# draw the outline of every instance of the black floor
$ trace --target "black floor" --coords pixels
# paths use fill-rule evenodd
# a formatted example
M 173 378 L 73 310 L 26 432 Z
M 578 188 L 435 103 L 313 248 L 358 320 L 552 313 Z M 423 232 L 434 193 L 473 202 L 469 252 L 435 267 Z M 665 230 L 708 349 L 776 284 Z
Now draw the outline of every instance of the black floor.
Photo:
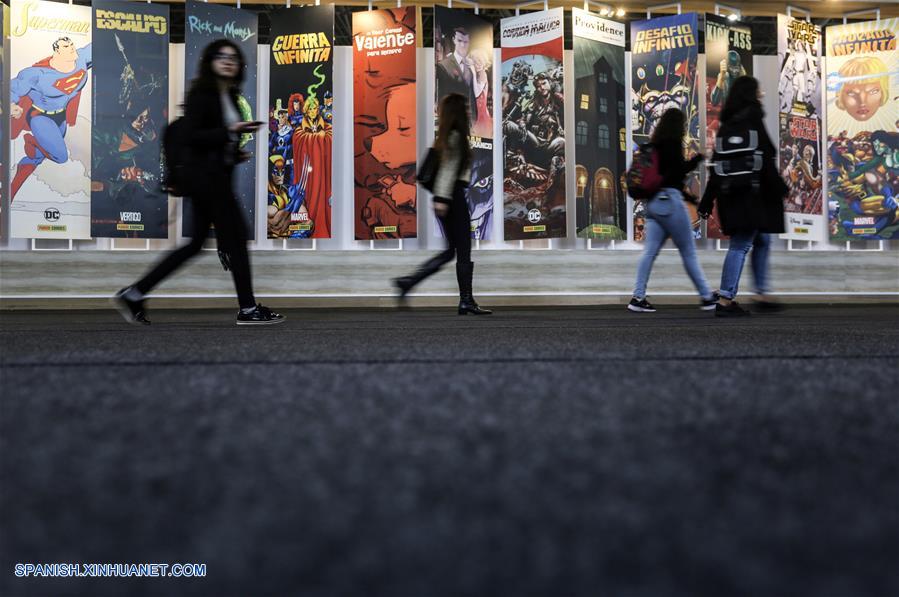
M 781 314 L 726 322 L 685 307 L 672 307 L 653 315 L 628 314 L 623 308 L 501 310 L 491 318 L 458 317 L 448 311 L 289 310 L 286 325 L 260 329 L 235 328 L 232 311 L 157 311 L 151 328 L 127 328 L 113 312 L 1 312 L 0 595 L 359 595 L 434 596 L 615 595 L 882 597 L 899 596 L 899 305 L 850 307 L 796 306 Z M 19 579 L 13 574 L 15 563 L 206 563 L 203 579 Z

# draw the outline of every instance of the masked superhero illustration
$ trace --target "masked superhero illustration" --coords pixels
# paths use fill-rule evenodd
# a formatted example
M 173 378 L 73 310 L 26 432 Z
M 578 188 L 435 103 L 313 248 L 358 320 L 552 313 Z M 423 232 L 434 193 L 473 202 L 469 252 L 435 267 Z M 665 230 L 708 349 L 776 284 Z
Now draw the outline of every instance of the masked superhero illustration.
M 474 150 L 471 171 L 472 176 L 470 185 L 467 191 L 467 200 L 470 212 L 472 233 L 473 238 L 481 240 L 489 239 L 492 224 L 493 202 L 493 181 L 492 150 Z
M 733 50 L 729 50 L 725 59 L 720 62 L 720 71 L 715 86 L 712 90 L 710 100 L 713 105 L 723 105 L 724 101 L 727 96 L 734 81 L 738 78 L 746 75 L 746 71 L 742 64 L 739 53 Z
M 305 197 L 299 185 L 287 185 L 288 168 L 282 155 L 276 154 L 269 157 L 269 170 L 267 192 L 268 202 L 267 211 L 269 236 L 277 238 L 308 238 L 312 235 L 313 227 L 304 201 Z

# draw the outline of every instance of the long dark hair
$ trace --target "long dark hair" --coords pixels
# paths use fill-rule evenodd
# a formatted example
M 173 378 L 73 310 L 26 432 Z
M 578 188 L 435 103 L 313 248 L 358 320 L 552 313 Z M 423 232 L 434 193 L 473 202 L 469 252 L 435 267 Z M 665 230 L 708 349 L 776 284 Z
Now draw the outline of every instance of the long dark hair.
M 761 113 L 762 107 L 758 97 L 759 89 L 759 83 L 755 78 L 748 76 L 741 76 L 735 80 L 731 87 L 720 116 L 722 122 L 726 122 L 731 120 L 740 113 L 748 108 L 755 108 Z
M 676 108 L 672 108 L 663 113 L 651 136 L 651 143 L 656 144 L 661 144 L 667 142 L 673 142 L 677 144 L 682 144 L 685 133 L 686 118 L 683 112 Z
M 468 105 L 468 101 L 465 96 L 455 93 L 450 93 L 441 100 L 438 113 L 438 133 L 434 145 L 435 149 L 439 152 L 443 151 L 448 145 L 449 136 L 452 131 L 457 131 L 461 137 L 462 164 L 467 165 L 471 163 L 471 151 L 468 140 L 470 132 Z
M 207 90 L 217 90 L 218 76 L 213 72 L 212 64 L 217 54 L 225 47 L 233 49 L 237 55 L 239 66 L 237 73 L 231 83 L 231 89 L 234 93 L 239 91 L 244 79 L 246 65 L 242 50 L 233 42 L 226 39 L 219 39 L 212 42 L 204 48 L 200 61 L 197 76 L 192 82 L 190 92 L 200 89 Z

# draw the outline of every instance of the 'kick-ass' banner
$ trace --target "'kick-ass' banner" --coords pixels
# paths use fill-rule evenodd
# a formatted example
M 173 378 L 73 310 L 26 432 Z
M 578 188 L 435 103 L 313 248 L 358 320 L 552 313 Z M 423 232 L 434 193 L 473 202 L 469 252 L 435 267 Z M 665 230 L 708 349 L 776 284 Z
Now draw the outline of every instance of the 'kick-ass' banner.
M 416 13 L 414 6 L 353 13 L 354 95 L 354 213 L 355 240 L 411 238 L 417 236 L 416 137 Z
M 333 5 L 311 7 L 282 9 L 271 13 L 271 53 L 270 57 L 267 208 L 267 238 L 331 238 L 332 160 L 333 132 L 332 128 L 334 11 Z
M 781 69 L 779 87 L 779 119 L 780 125 L 779 166 L 782 176 L 790 189 L 785 201 L 785 232 L 781 238 L 822 242 L 826 238 L 822 188 L 821 157 L 821 32 L 819 27 L 805 20 L 778 14 L 778 58 Z
M 626 192 L 621 180 L 626 167 L 625 146 L 625 73 L 624 59 L 625 25 L 598 17 L 575 7 L 572 11 L 575 80 L 575 169 L 577 228 L 579 237 L 606 240 L 625 240 L 627 235 L 627 223 Z
M 557 238 L 566 236 L 563 35 L 563 8 L 558 8 L 501 20 L 503 150 L 504 236 L 506 240 L 523 240 L 539 238 Z
M 726 18 L 706 13 L 705 51 L 706 56 L 706 147 L 710 150 L 714 148 L 716 135 L 720 127 L 720 114 L 733 82 L 741 76 L 753 75 L 751 28 L 746 25 L 730 22 Z M 706 233 L 708 238 L 719 239 L 725 237 L 721 230 L 716 207 L 707 221 Z
M 29 238 L 90 239 L 91 102 L 92 92 L 89 82 L 92 65 L 91 28 L 91 7 L 32 0 L 13 0 L 11 7 L 10 122 L 10 137 L 12 141 L 10 200 L 11 236 Z
M 687 127 L 684 142 L 684 150 L 687 157 L 700 152 L 699 84 L 697 78 L 698 42 L 698 16 L 695 12 L 631 23 L 631 36 L 633 101 L 633 141 L 636 149 L 642 144 L 648 142 L 662 114 L 673 107 L 685 113 Z M 645 217 L 645 206 L 643 201 L 634 201 L 634 240 L 642 242 Z M 685 189 L 698 198 L 700 190 L 699 170 L 694 170 L 686 179 Z M 691 215 L 695 238 L 701 238 L 700 220 L 692 203 L 685 203 Z
M 492 228 L 493 200 L 493 45 L 493 27 L 491 23 L 467 11 L 435 6 L 434 20 L 435 88 L 435 114 L 442 98 L 451 93 L 458 93 L 467 98 L 470 111 L 471 136 L 469 140 L 472 150 L 472 175 L 470 185 L 467 190 L 467 200 L 471 217 L 471 231 L 473 239 L 490 240 Z
M 92 136 L 91 237 L 166 238 L 168 234 L 168 195 L 160 189 L 162 175 L 161 136 L 168 119 L 168 71 L 169 9 L 167 5 L 101 0 L 94 0 L 92 5 L 94 18 L 93 45 L 97 51 L 93 69 L 94 106 Z
M 827 28 L 827 75 L 828 193 L 829 232 L 832 239 L 841 241 L 860 239 L 881 240 L 899 238 L 899 108 L 899 50 L 896 45 L 899 34 L 899 18 L 832 27 Z
M 187 0 L 185 19 L 185 94 L 196 74 L 203 51 L 208 44 L 219 39 L 227 39 L 235 43 L 241 50 L 246 65 L 238 108 L 243 121 L 255 121 L 257 73 L 257 40 L 258 26 L 256 13 L 225 6 Z M 249 154 L 249 158 L 236 167 L 233 176 L 235 194 L 245 216 L 250 240 L 255 238 L 255 196 L 256 192 L 255 147 L 255 134 L 243 134 L 240 140 L 240 149 Z M 189 207 L 190 198 L 185 198 L 183 204 L 183 215 L 182 234 L 189 237 L 192 233 L 192 211 Z

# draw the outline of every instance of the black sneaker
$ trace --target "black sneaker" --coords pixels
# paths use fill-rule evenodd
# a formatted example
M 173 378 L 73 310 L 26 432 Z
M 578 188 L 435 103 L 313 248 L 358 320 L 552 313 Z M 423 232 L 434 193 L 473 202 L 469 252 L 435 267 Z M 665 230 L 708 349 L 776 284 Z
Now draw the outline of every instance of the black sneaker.
M 266 325 L 282 323 L 287 318 L 258 303 L 253 310 L 247 313 L 239 311 L 236 321 L 237 325 Z
M 749 316 L 750 312 L 742 308 L 736 301 L 732 301 L 729 305 L 725 306 L 721 304 L 716 305 L 715 310 L 715 317 L 738 317 Z
M 113 304 L 122 316 L 125 321 L 133 325 L 150 325 L 151 322 L 147 318 L 143 303 L 143 300 L 132 300 L 124 296 L 132 287 L 126 287 L 117 292 L 112 299 Z
M 712 296 L 709 300 L 702 299 L 700 307 L 701 310 L 706 311 L 715 310 L 717 305 L 720 298 L 718 292 L 713 292 Z
M 635 298 L 632 298 L 627 307 L 629 311 L 636 312 L 656 312 L 656 309 L 644 298 L 639 300 Z

